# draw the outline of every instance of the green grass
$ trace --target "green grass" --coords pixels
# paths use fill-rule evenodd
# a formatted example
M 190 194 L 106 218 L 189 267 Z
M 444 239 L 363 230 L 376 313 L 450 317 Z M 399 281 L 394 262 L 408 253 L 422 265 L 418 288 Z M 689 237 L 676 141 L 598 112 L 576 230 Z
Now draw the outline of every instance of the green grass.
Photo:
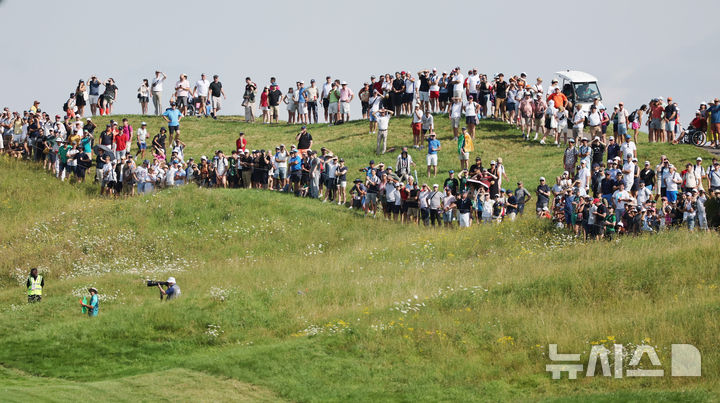
M 476 226 L 468 230 L 430 230 L 363 218 L 347 209 L 276 193 L 251 190 L 209 190 L 190 186 L 126 200 L 96 198 L 93 184 L 61 184 L 27 163 L 0 158 L 0 219 L 4 224 L 0 242 L 0 400 L 77 400 L 107 395 L 107 400 L 150 400 L 170 393 L 184 400 L 217 400 L 217 390 L 230 390 L 223 398 L 258 400 L 462 401 L 475 400 L 704 401 L 717 399 L 720 362 L 718 339 L 720 306 L 718 235 L 678 231 L 611 242 L 582 243 L 532 217 L 496 226 Z M 624 344 L 648 342 L 655 346 L 667 372 L 671 343 L 691 343 L 703 353 L 702 378 L 648 378 L 552 380 L 546 371 L 548 343 L 558 343 L 562 352 L 581 352 L 586 364 L 591 342 L 612 345 L 611 339 Z M 511 183 L 561 173 L 561 149 L 519 141 L 517 132 L 495 122 L 483 122 L 477 146 L 484 160 L 503 156 Z M 188 155 L 198 156 L 233 144 L 237 131 L 246 130 L 250 148 L 269 148 L 280 142 L 290 145 L 296 128 L 247 125 L 228 117 L 217 122 L 191 120 L 183 126 Z M 347 160 L 351 170 L 357 170 L 373 157 L 374 143 L 364 123 L 354 122 L 339 127 L 310 127 L 317 145 L 325 145 Z M 666 153 L 672 161 L 690 161 L 705 152 L 693 147 L 640 144 L 640 160 Z M 142 280 L 175 275 L 183 292 L 183 298 L 163 305 Z M 27 306 L 20 283 L 34 265 L 47 277 L 44 302 Z M 76 297 L 92 284 L 103 294 L 100 317 L 90 320 L 81 315 Z M 442 172 L 458 166 L 444 119 L 435 118 L 444 148 L 440 159 Z M 407 118 L 392 121 L 389 144 L 402 145 L 412 140 Z M 208 325 L 220 326 L 219 336 L 207 335 Z M 422 154 L 413 150 L 415 161 L 423 161 Z M 157 120 L 148 119 L 151 129 L 157 129 Z M 394 161 L 395 153 L 377 160 Z

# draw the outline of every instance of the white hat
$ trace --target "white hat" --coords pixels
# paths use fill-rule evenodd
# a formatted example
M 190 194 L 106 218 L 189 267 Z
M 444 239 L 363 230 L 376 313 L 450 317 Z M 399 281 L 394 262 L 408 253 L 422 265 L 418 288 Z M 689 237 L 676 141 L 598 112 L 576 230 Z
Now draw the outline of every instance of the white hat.
M 201 155 L 201 160 L 207 160 L 207 158 L 204 154 L 202 157 Z
M 147 124 L 147 123 L 143 121 L 142 123 L 141 121 L 141 126 L 146 126 Z
M 347 85 L 347 82 L 346 81 L 342 81 L 341 84 L 342 85 Z
M 175 284 L 176 282 L 174 277 L 169 277 L 167 280 L 168 284 L 169 283 Z
M 540 177 L 539 180 L 541 181 L 545 181 L 545 178 L 544 177 Z
M 702 161 L 702 158 L 698 156 L 696 159 L 696 161 Z

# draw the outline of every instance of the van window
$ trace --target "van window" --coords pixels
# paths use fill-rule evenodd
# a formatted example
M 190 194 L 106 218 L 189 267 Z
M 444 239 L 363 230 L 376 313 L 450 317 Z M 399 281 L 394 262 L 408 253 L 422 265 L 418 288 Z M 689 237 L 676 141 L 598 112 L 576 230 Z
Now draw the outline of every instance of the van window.
M 601 98 L 599 90 L 597 84 L 594 82 L 587 83 L 575 83 L 574 87 L 576 98 L 576 102 L 583 103 L 591 103 L 596 98 Z

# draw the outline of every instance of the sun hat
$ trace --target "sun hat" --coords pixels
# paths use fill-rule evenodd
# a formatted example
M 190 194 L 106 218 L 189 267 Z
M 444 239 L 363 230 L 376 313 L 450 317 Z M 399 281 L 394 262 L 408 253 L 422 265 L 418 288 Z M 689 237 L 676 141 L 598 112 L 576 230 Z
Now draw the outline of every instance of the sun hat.
M 168 284 L 169 283 L 175 284 L 176 282 L 174 277 L 169 277 L 167 280 Z

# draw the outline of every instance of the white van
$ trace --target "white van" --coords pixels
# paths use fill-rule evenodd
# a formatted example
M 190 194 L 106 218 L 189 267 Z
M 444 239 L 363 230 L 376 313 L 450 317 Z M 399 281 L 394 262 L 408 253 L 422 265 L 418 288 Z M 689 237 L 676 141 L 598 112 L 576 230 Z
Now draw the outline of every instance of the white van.
M 573 105 L 581 104 L 584 111 L 588 112 L 590 106 L 596 98 L 602 101 L 602 97 L 597 84 L 597 78 L 585 72 L 570 70 L 555 72 L 555 74 L 562 92 Z

